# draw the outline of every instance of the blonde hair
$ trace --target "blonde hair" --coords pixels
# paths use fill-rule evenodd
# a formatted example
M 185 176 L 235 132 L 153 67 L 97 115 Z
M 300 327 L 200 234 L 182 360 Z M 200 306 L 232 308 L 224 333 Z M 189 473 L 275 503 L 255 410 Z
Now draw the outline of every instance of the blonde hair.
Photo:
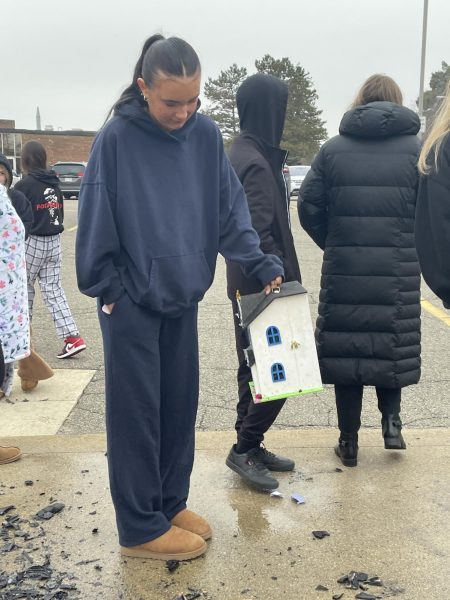
M 450 131 L 450 80 L 447 85 L 446 96 L 442 102 L 435 116 L 432 127 L 427 136 L 422 148 L 419 158 L 418 165 L 419 171 L 423 174 L 429 173 L 431 169 L 431 165 L 427 163 L 427 159 L 432 157 L 429 156 L 434 153 L 434 164 L 436 171 L 438 168 L 438 158 L 442 143 L 445 137 Z
M 399 86 L 391 77 L 381 74 L 374 74 L 366 80 L 360 89 L 351 107 L 351 108 L 377 101 L 389 101 L 401 105 L 403 104 L 403 97 Z

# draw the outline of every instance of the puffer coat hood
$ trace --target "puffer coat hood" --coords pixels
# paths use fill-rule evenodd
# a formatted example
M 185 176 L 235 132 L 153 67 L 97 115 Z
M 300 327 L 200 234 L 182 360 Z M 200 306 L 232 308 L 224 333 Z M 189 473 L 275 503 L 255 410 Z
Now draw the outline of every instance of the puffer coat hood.
M 416 135 L 420 129 L 420 121 L 417 113 L 403 106 L 391 102 L 383 101 L 378 101 L 355 107 L 348 111 L 343 117 L 339 129 L 339 133 L 343 135 L 348 135 L 361 138 L 384 138 L 402 135 Z

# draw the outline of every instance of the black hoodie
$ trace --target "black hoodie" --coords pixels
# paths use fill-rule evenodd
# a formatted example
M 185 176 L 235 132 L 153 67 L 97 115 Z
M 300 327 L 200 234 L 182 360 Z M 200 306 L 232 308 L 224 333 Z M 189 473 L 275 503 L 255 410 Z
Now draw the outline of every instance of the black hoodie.
M 64 230 L 63 223 L 63 196 L 59 187 L 59 180 L 54 171 L 41 169 L 31 172 L 16 184 L 15 189 L 23 192 L 30 202 L 33 210 L 34 220 L 30 233 L 31 235 L 42 236 L 48 236 L 60 234 Z
M 288 96 L 288 89 L 286 84 L 277 78 L 266 74 L 257 74 L 246 79 L 237 92 L 236 100 L 239 114 L 241 133 L 230 148 L 230 160 L 245 190 L 253 225 L 259 236 L 261 250 L 266 254 L 275 254 L 282 260 L 285 272 L 285 281 L 302 280 L 290 227 L 289 206 L 288 194 L 282 170 L 286 160 L 287 152 L 279 148 L 283 132 Z M 245 277 L 239 267 L 234 263 L 227 261 L 228 296 L 233 300 L 237 289 L 242 295 L 259 291 L 258 282 Z
M 4 154 L 0 154 L 0 165 L 4 165 L 8 172 L 9 178 L 6 184 L 7 192 L 13 206 L 17 214 L 22 221 L 25 229 L 25 237 L 27 238 L 33 223 L 33 214 L 30 203 L 23 193 L 15 189 L 10 187 L 12 183 L 12 168 L 10 162 Z

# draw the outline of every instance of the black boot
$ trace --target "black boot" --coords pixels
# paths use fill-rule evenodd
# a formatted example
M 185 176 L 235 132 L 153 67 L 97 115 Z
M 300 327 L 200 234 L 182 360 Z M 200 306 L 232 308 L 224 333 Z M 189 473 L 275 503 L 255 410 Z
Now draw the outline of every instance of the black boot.
M 396 450 L 406 449 L 406 444 L 401 433 L 402 423 L 399 414 L 383 414 L 381 422 L 382 428 L 382 434 L 384 438 L 385 449 L 398 449 Z
M 357 466 L 358 440 L 358 434 L 349 435 L 341 434 L 339 439 L 339 443 L 334 449 L 336 455 L 340 458 L 343 465 L 347 467 L 353 467 Z

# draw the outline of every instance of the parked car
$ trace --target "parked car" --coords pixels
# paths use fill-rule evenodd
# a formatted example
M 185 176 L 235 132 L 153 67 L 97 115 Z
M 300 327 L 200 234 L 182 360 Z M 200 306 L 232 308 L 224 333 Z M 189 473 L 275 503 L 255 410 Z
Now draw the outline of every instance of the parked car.
M 292 185 L 290 171 L 288 166 L 283 167 L 283 173 L 287 190 L 288 194 L 289 198 L 291 194 Z
M 60 187 L 63 194 L 64 198 L 69 198 L 72 196 L 78 197 L 82 180 L 87 163 L 85 162 L 63 162 L 61 161 L 54 164 L 52 168 L 56 173 L 60 181 Z
M 298 194 L 301 185 L 304 179 L 310 168 L 310 165 L 295 165 L 293 166 L 289 166 L 290 173 L 292 185 L 291 186 L 291 194 Z

